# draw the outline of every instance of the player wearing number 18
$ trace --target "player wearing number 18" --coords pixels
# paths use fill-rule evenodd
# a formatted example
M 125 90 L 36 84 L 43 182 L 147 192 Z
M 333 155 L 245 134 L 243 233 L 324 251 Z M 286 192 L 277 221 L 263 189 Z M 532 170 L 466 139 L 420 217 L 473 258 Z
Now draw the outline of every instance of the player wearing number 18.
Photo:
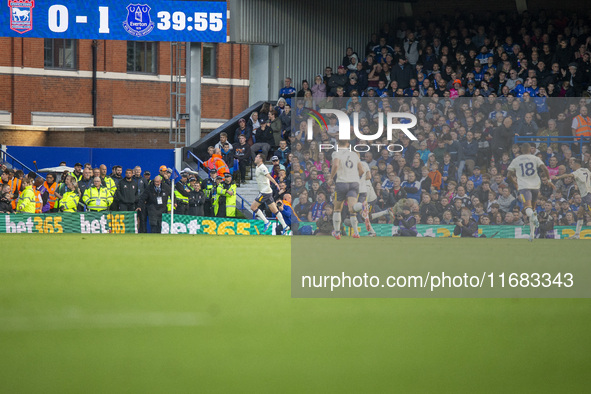
M 110 191 L 107 187 L 102 186 L 102 182 L 100 177 L 95 177 L 93 181 L 93 187 L 86 190 L 82 198 L 83 201 L 89 211 L 99 212 L 107 210 L 112 203 L 113 197 Z
M 530 227 L 530 231 L 529 240 L 532 241 L 535 235 L 535 231 L 539 224 L 537 214 L 532 208 L 532 201 L 536 201 L 541 184 L 540 176 L 544 176 L 549 178 L 549 173 L 547 168 L 541 159 L 535 156 L 530 153 L 530 146 L 527 142 L 521 145 L 521 155 L 517 156 L 510 164 L 508 168 L 508 177 L 516 187 L 519 193 L 519 197 L 524 205 L 524 211 L 529 219 Z

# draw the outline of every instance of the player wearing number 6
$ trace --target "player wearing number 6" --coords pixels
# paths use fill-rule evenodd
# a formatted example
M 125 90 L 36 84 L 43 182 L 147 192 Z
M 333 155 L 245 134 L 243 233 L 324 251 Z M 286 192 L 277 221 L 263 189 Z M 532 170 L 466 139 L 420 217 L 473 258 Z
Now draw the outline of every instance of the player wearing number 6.
M 354 231 L 353 238 L 359 238 L 357 214 L 353 208 L 358 201 L 360 177 L 365 174 L 363 167 L 361 164 L 357 153 L 350 151 L 348 140 L 339 140 L 337 151 L 333 153 L 332 159 L 331 180 L 336 176 L 336 197 L 334 205 L 333 222 L 334 229 L 333 236 L 337 239 L 341 238 L 340 230 L 341 226 L 341 212 L 345 199 L 349 208 L 351 225 Z
M 530 146 L 527 142 L 521 145 L 521 154 L 512 161 L 508 168 L 508 177 L 516 187 L 519 193 L 519 197 L 524 205 L 524 211 L 529 219 L 530 229 L 529 241 L 533 240 L 535 234 L 535 230 L 539 225 L 537 214 L 532 208 L 532 201 L 536 201 L 541 184 L 540 175 L 545 176 L 549 178 L 549 173 L 547 168 L 540 158 L 530 153 Z
M 577 221 L 575 235 L 570 238 L 579 239 L 585 215 L 585 212 L 591 209 L 591 170 L 582 167 L 582 161 L 579 159 L 574 159 L 572 166 L 573 172 L 570 174 L 565 174 L 551 178 L 557 180 L 569 177 L 574 177 L 582 199 L 581 205 L 577 212 Z

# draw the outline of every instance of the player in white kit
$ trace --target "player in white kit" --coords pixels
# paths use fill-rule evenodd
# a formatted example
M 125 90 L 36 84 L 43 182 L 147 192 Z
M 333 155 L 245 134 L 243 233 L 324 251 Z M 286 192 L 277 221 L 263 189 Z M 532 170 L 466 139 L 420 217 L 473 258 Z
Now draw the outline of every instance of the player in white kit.
M 539 157 L 530 154 L 530 146 L 527 142 L 521 145 L 521 154 L 512 161 L 508 168 L 508 177 L 516 187 L 519 193 L 519 196 L 524 205 L 524 211 L 529 219 L 530 225 L 530 233 L 529 240 L 532 241 L 535 235 L 535 230 L 539 225 L 537 214 L 532 207 L 532 201 L 536 201 L 541 184 L 540 176 L 545 176 L 549 178 L 548 169 Z
M 572 166 L 573 172 L 569 174 L 565 174 L 553 177 L 552 180 L 557 180 L 569 177 L 573 177 L 576 183 L 580 193 L 582 201 L 581 205 L 577 212 L 577 221 L 575 235 L 570 238 L 576 239 L 580 238 L 580 233 L 583 225 L 585 212 L 591 210 L 591 172 L 589 169 L 582 167 L 582 161 L 579 159 L 574 159 Z
M 331 180 L 336 176 L 336 194 L 333 217 L 333 236 L 337 239 L 341 238 L 340 227 L 341 229 L 341 212 L 345 199 L 347 202 L 351 221 L 351 225 L 354 231 L 353 238 L 359 238 L 358 227 L 358 222 L 354 206 L 358 202 L 359 186 L 359 181 L 361 176 L 364 172 L 357 153 L 349 151 L 349 142 L 345 140 L 341 140 L 338 144 L 338 150 L 332 154 Z
M 373 237 L 377 235 L 371 224 L 369 217 L 369 209 L 368 204 L 369 188 L 372 188 L 371 181 L 371 172 L 368 163 L 364 161 L 360 161 L 361 165 L 363 169 L 363 173 L 360 177 L 359 184 L 359 189 L 358 202 L 362 204 L 361 216 L 363 217 L 365 223 L 366 229 L 369 233 L 369 236 Z
M 273 198 L 273 192 L 269 182 L 273 182 L 278 189 L 280 187 L 270 174 L 264 162 L 264 157 L 259 153 L 254 160 L 256 166 L 255 175 L 259 191 L 259 195 L 251 205 L 251 209 L 255 215 L 265 223 L 264 232 L 266 232 L 270 226 L 270 222 L 259 208 L 259 206 L 265 202 L 282 226 L 284 236 L 288 233 L 290 229 L 285 222 L 281 212 L 279 211 Z

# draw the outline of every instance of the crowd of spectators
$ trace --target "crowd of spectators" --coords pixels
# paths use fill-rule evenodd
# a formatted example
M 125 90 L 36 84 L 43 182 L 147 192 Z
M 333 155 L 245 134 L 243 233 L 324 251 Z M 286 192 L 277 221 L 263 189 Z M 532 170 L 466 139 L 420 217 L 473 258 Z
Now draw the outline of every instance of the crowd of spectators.
M 124 171 L 120 165 L 113 166 L 111 174 L 107 176 L 107 168 L 104 164 L 94 169 L 90 163 L 76 163 L 72 172 L 65 170 L 61 173 L 48 173 L 45 179 L 35 172 L 24 173 L 21 169 L 13 170 L 9 163 L 2 163 L 0 183 L 0 213 L 37 213 L 122 211 L 129 212 L 137 212 L 138 224 L 138 231 L 143 233 L 148 231 L 148 224 L 151 232 L 161 233 L 162 213 L 174 212 L 181 215 L 236 217 L 235 191 L 236 187 L 229 173 L 203 180 L 195 173 L 190 171 L 182 172 L 175 181 L 173 190 L 171 179 L 174 170 L 161 165 L 158 173 L 153 177 L 149 171 L 144 171 L 138 166 Z
M 378 120 L 386 112 L 412 112 L 419 118 L 419 126 L 412 130 L 418 141 L 412 141 L 401 132 L 394 141 L 387 141 L 385 136 L 371 143 L 383 146 L 379 153 L 376 148 L 359 154 L 371 170 L 371 184 L 368 196 L 373 222 L 395 224 L 404 218 L 414 217 L 414 224 L 455 224 L 466 208 L 470 210 L 471 216 L 478 225 L 502 224 L 507 225 L 524 225 L 528 221 L 522 212 L 522 203 L 517 197 L 516 187 L 507 178 L 507 169 L 512 160 L 520 154 L 520 146 L 514 142 L 515 136 L 531 138 L 531 153 L 541 158 L 547 166 L 552 178 L 572 171 L 573 159 L 580 157 L 584 167 L 589 168 L 591 161 L 588 136 L 582 142 L 573 136 L 579 121 L 576 117 L 586 112 L 586 101 L 566 106 L 564 100 L 547 100 L 548 114 L 540 114 L 535 105 L 528 110 L 524 99 L 510 97 L 505 100 L 477 98 L 448 100 L 435 98 L 427 99 L 387 98 L 360 100 L 360 129 L 363 134 L 376 134 Z M 319 146 L 335 146 L 339 131 L 328 126 L 328 130 L 315 128 L 314 139 L 309 143 L 302 138 L 291 136 L 294 149 L 290 155 L 287 167 L 292 183 L 291 191 L 294 196 L 294 212 L 304 221 L 320 222 L 330 227 L 331 221 L 323 218 L 331 216 L 335 184 L 330 177 L 332 148 L 320 151 Z M 542 185 L 535 207 L 549 231 L 554 225 L 575 225 L 577 212 L 581 207 L 581 196 L 572 178 L 557 180 L 542 178 Z M 385 147 L 394 142 L 400 152 L 391 153 Z M 372 112 L 375 106 L 378 117 L 368 119 L 362 115 Z M 366 144 L 363 140 L 353 139 L 351 145 Z M 545 136 L 556 137 L 547 144 Z M 588 212 L 584 222 L 591 224 Z M 505 116 L 499 115 L 499 111 L 512 114 Z M 585 115 L 585 122 L 591 123 L 591 119 Z M 330 118 L 330 124 L 336 123 L 336 118 Z M 403 214 L 408 207 L 408 216 Z
M 301 97 L 308 101 L 329 96 L 392 97 L 456 97 L 460 96 L 506 97 L 511 94 L 522 98 L 527 91 L 531 97 L 577 97 L 587 95 L 591 77 L 591 25 L 584 15 L 573 13 L 569 18 L 559 11 L 552 14 L 542 10 L 534 14 L 526 11 L 521 14 L 489 13 L 431 17 L 413 20 L 399 20 L 393 28 L 386 23 L 378 33 L 374 33 L 364 48 L 348 48 L 335 73 L 332 66 L 328 66 L 310 81 L 302 80 L 299 91 L 288 83 L 279 94 L 289 102 L 293 97 Z
M 572 159 L 579 157 L 588 169 L 590 164 L 591 119 L 588 115 L 591 77 L 591 32 L 589 21 L 578 13 L 567 17 L 560 11 L 550 14 L 542 10 L 538 13 L 465 15 L 457 13 L 449 18 L 428 17 L 423 20 L 399 20 L 394 28 L 386 25 L 362 48 L 348 48 L 335 74 L 330 66 L 313 78 L 294 87 L 291 78 L 286 78 L 276 107 L 271 110 L 276 118 L 293 118 L 291 128 L 277 124 L 276 134 L 286 141 L 287 160 L 281 162 L 291 186 L 288 190 L 294 197 L 294 212 L 300 221 L 316 222 L 319 233 L 330 234 L 334 183 L 329 177 L 332 151 L 318 149 L 322 144 L 335 146 L 338 138 L 338 119 L 326 116 L 328 127 L 314 127 L 314 141 L 306 141 L 307 121 L 311 109 L 338 109 L 347 112 L 353 125 L 353 112 L 359 115 L 359 130 L 364 134 L 375 134 L 386 112 L 408 112 L 418 117 L 418 125 L 411 131 L 419 140 L 411 141 L 403 134 L 390 141 L 383 137 L 372 143 L 403 145 L 401 153 L 373 149 L 360 155 L 371 169 L 370 209 L 373 222 L 395 224 L 404 218 L 423 224 L 453 224 L 468 213 L 477 224 L 523 225 L 526 221 L 514 185 L 507 180 L 507 166 L 519 153 L 519 142 L 532 141 L 532 152 L 547 164 L 551 177 L 571 172 Z M 580 195 L 573 181 L 542 179 L 541 192 L 535 206 L 542 221 L 542 230 L 545 234 L 555 225 L 574 225 L 580 204 Z M 537 136 L 557 137 L 547 141 Z M 591 224 L 588 212 L 584 223 Z M 351 145 L 364 141 L 352 140 Z

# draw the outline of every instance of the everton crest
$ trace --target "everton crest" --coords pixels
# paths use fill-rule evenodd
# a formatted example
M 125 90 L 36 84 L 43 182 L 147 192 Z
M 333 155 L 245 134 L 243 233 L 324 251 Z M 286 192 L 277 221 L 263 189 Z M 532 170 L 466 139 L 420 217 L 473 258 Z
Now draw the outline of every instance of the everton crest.
M 128 12 L 127 17 L 123 24 L 124 29 L 130 34 L 137 37 L 141 37 L 150 33 L 154 27 L 154 22 L 152 21 L 149 13 L 151 9 L 147 4 L 129 4 L 126 8 Z
M 10 21 L 10 28 L 18 33 L 22 34 L 33 29 L 33 16 L 32 14 L 34 6 L 34 0 L 8 0 L 8 4 L 10 9 L 11 16 Z

